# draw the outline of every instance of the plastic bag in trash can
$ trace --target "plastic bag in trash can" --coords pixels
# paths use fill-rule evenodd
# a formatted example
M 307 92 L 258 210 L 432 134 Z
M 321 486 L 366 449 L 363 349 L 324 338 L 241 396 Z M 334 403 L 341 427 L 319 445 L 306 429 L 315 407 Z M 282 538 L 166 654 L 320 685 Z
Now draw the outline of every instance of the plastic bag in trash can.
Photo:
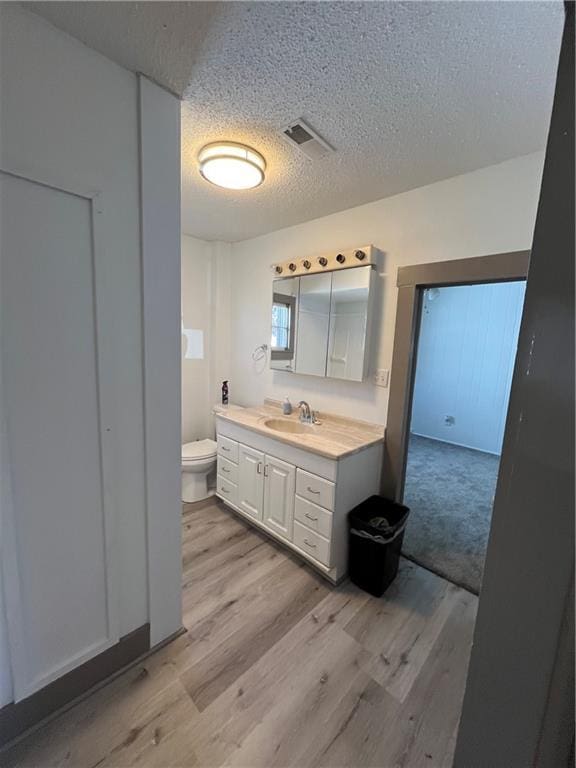
M 387 518 L 383 517 L 374 517 L 369 520 L 369 524 L 380 530 L 384 531 L 389 530 L 391 526 Z

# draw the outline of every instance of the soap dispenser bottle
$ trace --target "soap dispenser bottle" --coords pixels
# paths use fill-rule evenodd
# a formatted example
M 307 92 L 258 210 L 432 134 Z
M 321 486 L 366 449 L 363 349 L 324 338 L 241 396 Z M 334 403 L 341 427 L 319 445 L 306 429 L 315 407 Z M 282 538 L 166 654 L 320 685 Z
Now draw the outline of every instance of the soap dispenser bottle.
M 229 399 L 229 394 L 228 381 L 224 380 L 222 384 L 222 404 L 224 405 L 228 405 Z
M 282 406 L 283 414 L 286 415 L 290 415 L 292 412 L 292 406 L 288 396 L 287 395 L 284 399 Z

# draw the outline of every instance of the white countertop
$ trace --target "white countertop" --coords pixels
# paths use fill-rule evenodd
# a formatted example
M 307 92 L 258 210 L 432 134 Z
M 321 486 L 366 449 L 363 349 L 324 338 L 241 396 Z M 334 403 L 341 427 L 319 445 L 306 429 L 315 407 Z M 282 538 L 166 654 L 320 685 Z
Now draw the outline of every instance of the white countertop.
M 281 405 L 278 401 L 266 400 L 262 406 L 245 408 L 235 405 L 217 406 L 216 413 L 217 418 L 230 422 L 288 444 L 335 460 L 362 450 L 372 445 L 384 442 L 384 426 L 324 412 L 315 414 L 321 423 L 307 426 L 304 432 L 293 433 L 280 431 L 267 426 L 266 422 L 272 419 L 298 423 L 299 419 L 298 409 L 290 416 L 283 416 Z

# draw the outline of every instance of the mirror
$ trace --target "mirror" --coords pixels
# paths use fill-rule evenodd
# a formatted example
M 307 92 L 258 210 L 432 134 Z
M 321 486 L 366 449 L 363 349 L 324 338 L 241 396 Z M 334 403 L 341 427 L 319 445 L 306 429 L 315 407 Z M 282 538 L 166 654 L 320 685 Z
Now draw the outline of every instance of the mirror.
M 279 370 L 294 370 L 296 318 L 300 277 L 273 280 L 272 326 L 271 341 L 271 368 Z
M 291 278 L 274 279 L 273 286 L 271 348 L 271 369 L 356 381 L 362 381 L 366 373 L 367 350 L 370 314 L 369 309 L 373 268 L 366 266 L 329 272 L 318 273 Z
M 332 277 L 330 273 L 308 275 L 300 278 L 295 372 L 299 373 L 324 377 L 326 373 L 326 366 L 330 317 L 331 285 Z
M 329 343 L 326 376 L 355 381 L 362 381 L 365 373 L 365 350 L 368 320 L 368 305 L 370 282 L 370 267 L 338 271 L 333 273 L 331 297 Z

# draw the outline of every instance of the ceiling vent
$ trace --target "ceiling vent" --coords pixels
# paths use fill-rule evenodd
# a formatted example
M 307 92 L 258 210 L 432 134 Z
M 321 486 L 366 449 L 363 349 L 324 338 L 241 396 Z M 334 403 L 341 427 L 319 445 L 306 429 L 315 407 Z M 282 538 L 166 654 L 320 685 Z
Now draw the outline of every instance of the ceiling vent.
M 335 151 L 331 146 L 301 119 L 298 119 L 282 129 L 281 133 L 284 139 L 291 145 L 299 150 L 309 158 L 314 160 L 319 159 Z

